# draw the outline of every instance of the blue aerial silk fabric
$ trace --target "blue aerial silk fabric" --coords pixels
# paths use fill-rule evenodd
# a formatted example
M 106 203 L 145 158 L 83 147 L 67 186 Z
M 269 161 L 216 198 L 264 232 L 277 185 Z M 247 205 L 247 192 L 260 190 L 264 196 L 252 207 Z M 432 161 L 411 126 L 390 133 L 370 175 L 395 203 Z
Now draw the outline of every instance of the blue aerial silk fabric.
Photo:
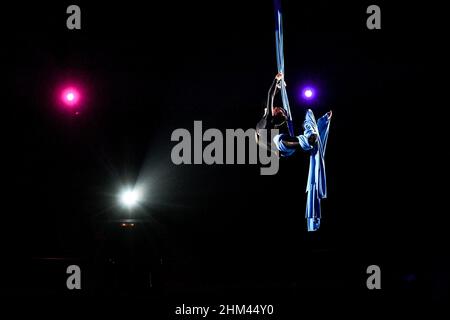
M 325 154 L 329 131 L 330 121 L 327 114 L 323 116 L 316 122 L 313 112 L 309 109 L 306 114 L 304 124 L 304 134 L 298 137 L 299 142 L 303 150 L 310 152 L 310 160 L 308 180 L 306 190 L 307 194 L 306 217 L 308 231 L 315 231 L 320 227 L 321 211 L 320 201 L 327 197 L 327 190 L 325 164 L 324 158 Z M 308 143 L 308 139 L 312 134 L 317 134 L 318 138 L 317 142 L 313 147 Z
M 276 27 L 275 28 L 275 36 L 276 50 L 277 64 L 278 72 L 285 74 L 284 60 L 283 37 L 282 17 L 280 0 L 274 0 L 275 14 Z M 288 115 L 288 121 L 287 121 L 289 133 L 292 136 L 294 136 L 294 132 L 292 122 L 292 117 L 287 93 L 286 88 L 284 81 L 281 81 L 281 88 L 280 88 L 283 107 Z
M 320 201 L 327 196 L 325 165 L 324 159 L 329 130 L 330 120 L 327 114 L 323 116 L 316 122 L 313 112 L 308 110 L 305 117 L 303 135 L 297 136 L 299 142 L 302 149 L 310 153 L 310 163 L 308 179 L 306 191 L 307 193 L 306 218 L 308 231 L 316 231 L 320 226 L 321 212 Z M 283 32 L 282 21 L 281 0 L 274 0 L 276 26 L 275 31 L 277 66 L 279 72 L 285 73 L 283 46 Z M 287 93 L 284 81 L 281 81 L 281 94 L 283 106 L 288 116 L 288 128 L 290 136 L 294 136 L 294 132 L 292 122 L 292 115 L 290 109 Z M 282 143 L 283 135 L 276 135 L 273 140 L 281 156 L 287 157 L 292 155 L 296 150 L 292 148 L 288 148 Z M 318 135 L 317 145 L 311 146 L 308 141 L 309 136 L 314 133 Z
M 325 168 L 325 154 L 329 131 L 330 121 L 327 114 L 323 116 L 316 122 L 313 111 L 308 109 L 303 123 L 304 133 L 296 137 L 302 149 L 310 154 L 310 159 L 308 179 L 306 190 L 307 194 L 306 216 L 307 222 L 307 227 L 308 231 L 315 231 L 320 227 L 321 211 L 320 201 L 327 197 L 326 173 Z M 284 134 L 278 134 L 272 139 L 276 147 L 282 157 L 288 157 L 295 153 L 296 149 L 292 147 L 287 147 L 283 142 Z M 308 140 L 312 134 L 317 135 L 317 143 L 311 146 Z

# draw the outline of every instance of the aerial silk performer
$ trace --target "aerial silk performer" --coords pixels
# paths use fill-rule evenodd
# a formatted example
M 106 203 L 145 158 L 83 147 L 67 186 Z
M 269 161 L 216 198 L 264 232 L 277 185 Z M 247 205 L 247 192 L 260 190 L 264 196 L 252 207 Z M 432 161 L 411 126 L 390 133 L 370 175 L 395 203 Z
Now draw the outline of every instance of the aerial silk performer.
M 313 111 L 309 109 L 307 110 L 303 124 L 304 133 L 295 137 L 292 122 L 292 116 L 290 109 L 284 78 L 284 64 L 283 43 L 282 20 L 280 1 L 274 0 L 275 6 L 276 28 L 276 43 L 278 72 L 269 90 L 266 107 L 262 118 L 258 123 L 256 127 L 256 139 L 259 144 L 270 150 L 275 149 L 279 156 L 284 157 L 288 157 L 294 154 L 298 149 L 302 149 L 310 154 L 310 158 L 308 180 L 306 189 L 307 197 L 306 211 L 307 231 L 315 231 L 319 229 L 321 218 L 321 200 L 327 198 L 327 192 L 325 166 L 324 158 L 328 137 L 330 122 L 332 115 L 331 111 L 324 115 L 316 122 Z M 269 130 L 276 129 L 280 132 L 273 138 L 274 148 L 263 143 L 264 139 L 260 138 L 261 129 Z M 282 107 L 274 106 L 274 100 L 277 92 L 281 92 Z

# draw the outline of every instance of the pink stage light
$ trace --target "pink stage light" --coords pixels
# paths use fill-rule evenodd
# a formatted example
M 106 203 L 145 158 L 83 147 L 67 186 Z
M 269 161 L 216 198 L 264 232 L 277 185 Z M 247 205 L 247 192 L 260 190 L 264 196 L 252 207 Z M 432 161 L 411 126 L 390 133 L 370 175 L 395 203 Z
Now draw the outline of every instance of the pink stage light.
M 79 105 L 81 99 L 81 95 L 78 89 L 74 87 L 67 87 L 62 90 L 61 95 L 61 99 L 64 105 L 71 108 L 75 107 Z

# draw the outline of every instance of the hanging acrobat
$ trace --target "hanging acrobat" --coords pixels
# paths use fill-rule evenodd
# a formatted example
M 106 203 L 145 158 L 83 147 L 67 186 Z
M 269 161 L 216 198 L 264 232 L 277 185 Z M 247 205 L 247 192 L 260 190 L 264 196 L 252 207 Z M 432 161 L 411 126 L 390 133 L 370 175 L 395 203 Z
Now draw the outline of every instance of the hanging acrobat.
M 261 129 L 271 130 L 272 129 L 278 129 L 279 133 L 273 138 L 273 142 L 278 154 L 282 157 L 288 157 L 295 153 L 296 150 L 301 149 L 309 153 L 310 159 L 308 180 L 306 189 L 307 197 L 306 211 L 307 231 L 316 231 L 320 227 L 321 215 L 321 200 L 327 197 L 326 175 L 325 170 L 325 163 L 324 159 L 332 112 L 330 111 L 316 121 L 312 109 L 307 109 L 303 125 L 303 134 L 295 136 L 284 77 L 283 33 L 282 30 L 282 18 L 279 0 L 275 0 L 276 28 L 276 44 L 278 72 L 269 90 L 266 107 L 262 118 L 258 123 L 256 129 L 256 138 L 258 143 L 262 144 L 263 139 L 259 138 Z M 281 98 L 283 107 L 274 106 L 274 98 L 278 92 L 281 92 Z

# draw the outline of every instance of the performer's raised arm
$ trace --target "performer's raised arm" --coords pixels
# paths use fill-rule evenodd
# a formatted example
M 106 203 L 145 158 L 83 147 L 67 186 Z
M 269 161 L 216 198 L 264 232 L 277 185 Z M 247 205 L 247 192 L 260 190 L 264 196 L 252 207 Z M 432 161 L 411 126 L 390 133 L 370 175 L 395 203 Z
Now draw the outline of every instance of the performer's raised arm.
M 267 99 L 265 112 L 264 117 L 267 120 L 271 118 L 273 113 L 273 109 L 274 99 L 277 93 L 280 86 L 280 82 L 283 80 L 284 76 L 282 73 L 278 73 L 275 77 L 270 88 L 269 89 Z
M 282 107 L 274 106 L 274 100 L 276 95 L 281 87 L 281 81 L 284 81 L 284 77 L 283 73 L 278 73 L 272 83 L 268 92 L 266 106 L 263 116 L 256 126 L 256 130 L 255 134 L 256 142 L 265 148 L 271 150 L 269 144 L 273 142 L 268 142 L 264 143 L 260 138 L 260 129 L 266 129 L 270 136 L 270 130 L 275 129 L 281 130 L 280 132 L 287 131 L 287 116 L 285 111 Z M 279 148 L 278 151 L 282 151 Z

